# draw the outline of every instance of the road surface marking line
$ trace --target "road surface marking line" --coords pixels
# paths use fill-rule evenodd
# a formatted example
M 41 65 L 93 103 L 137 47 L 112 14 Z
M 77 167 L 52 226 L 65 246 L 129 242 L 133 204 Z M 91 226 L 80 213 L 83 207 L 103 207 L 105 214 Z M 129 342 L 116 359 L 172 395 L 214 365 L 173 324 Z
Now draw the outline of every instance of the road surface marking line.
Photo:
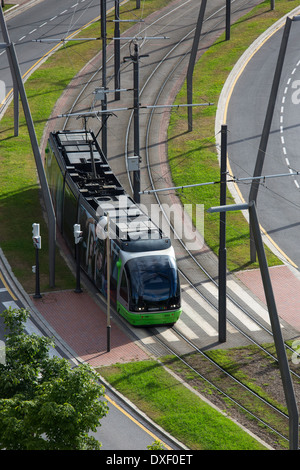
M 248 318 L 246 314 L 245 314 L 237 307 L 230 301 L 228 301 L 227 304 L 228 309 L 236 318 L 242 322 L 244 326 L 248 328 L 251 331 L 258 331 L 262 329 L 255 323 L 255 322 Z M 203 285 L 212 295 L 217 296 L 218 294 L 218 288 L 212 284 L 203 284 Z
M 10 309 L 8 308 L 17 309 L 19 308 L 17 304 L 13 301 L 9 301 L 5 302 L 2 302 L 3 306 L 4 304 L 5 309 Z
M 256 48 L 249 56 L 241 67 L 234 80 L 228 93 L 224 109 L 223 122 L 225 125 L 227 122 L 227 116 L 229 104 L 234 89 L 239 79 L 244 71 L 246 67 L 250 62 L 254 56 L 274 34 L 284 27 L 284 22 L 279 27 L 274 29 L 269 35 L 262 40 L 260 44 L 258 44 Z M 283 257 L 293 266 L 299 268 L 286 254 L 269 235 L 264 228 L 260 224 L 260 228 L 263 233 Z M 238 187 L 237 183 L 233 183 L 241 201 L 245 203 L 245 201 L 239 188 Z M 227 165 L 229 174 L 233 174 L 231 170 L 229 159 L 227 157 Z
M 218 315 L 217 310 L 216 310 L 210 305 L 209 305 L 207 301 L 194 291 L 194 289 L 189 286 L 186 286 L 185 290 L 184 290 L 188 295 L 194 299 L 196 303 L 208 313 L 212 318 L 218 322 Z M 228 324 L 227 329 L 228 327 L 228 332 L 233 333 L 237 333 L 237 331 L 232 325 Z
M 0 273 L 0 278 L 3 284 L 9 293 L 11 295 L 12 299 L 16 301 L 17 299 L 17 298 L 13 293 L 5 280 L 1 272 Z
M 208 336 L 218 336 L 218 334 L 217 330 L 210 325 L 207 321 L 203 319 L 199 313 L 198 313 L 184 301 L 182 301 L 182 304 L 183 312 L 197 324 Z
M 105 395 L 105 398 L 114 406 L 132 421 L 138 426 L 142 429 L 148 434 L 155 440 L 159 440 L 168 450 L 172 450 L 170 447 L 163 442 L 156 436 L 150 431 L 140 423 L 128 413 L 123 409 L 113 400 L 109 397 L 110 396 Z

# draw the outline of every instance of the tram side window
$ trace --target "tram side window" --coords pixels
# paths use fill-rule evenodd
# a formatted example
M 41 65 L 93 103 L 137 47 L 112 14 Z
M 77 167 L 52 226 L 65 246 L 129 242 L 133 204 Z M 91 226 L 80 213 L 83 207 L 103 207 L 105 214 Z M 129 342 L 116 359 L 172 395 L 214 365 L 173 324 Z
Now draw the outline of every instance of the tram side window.
M 122 276 L 121 278 L 120 291 L 120 295 L 127 303 L 128 301 L 128 289 L 127 280 L 125 272 L 125 270 L 123 270 Z

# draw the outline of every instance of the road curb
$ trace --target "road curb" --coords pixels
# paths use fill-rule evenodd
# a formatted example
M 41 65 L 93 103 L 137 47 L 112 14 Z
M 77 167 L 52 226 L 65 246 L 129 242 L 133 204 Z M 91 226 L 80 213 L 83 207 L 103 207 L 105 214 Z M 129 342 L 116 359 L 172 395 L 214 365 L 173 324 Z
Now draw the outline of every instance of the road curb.
M 19 14 L 20 13 L 30 8 L 34 5 L 44 0 L 26 0 L 20 3 L 17 3 L 4 13 L 5 17 L 7 20 L 12 18 Z

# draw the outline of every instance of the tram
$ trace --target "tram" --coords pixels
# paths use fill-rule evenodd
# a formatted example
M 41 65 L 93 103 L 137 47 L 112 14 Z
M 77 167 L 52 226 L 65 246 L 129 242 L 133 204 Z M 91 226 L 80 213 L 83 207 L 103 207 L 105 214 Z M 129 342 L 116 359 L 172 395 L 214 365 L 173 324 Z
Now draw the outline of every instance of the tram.
M 80 252 L 80 266 L 103 295 L 107 297 L 107 246 L 106 239 L 108 232 L 110 239 L 110 251 L 109 255 L 110 269 L 110 298 L 116 309 L 130 324 L 137 326 L 161 325 L 165 324 L 172 325 L 177 321 L 181 313 L 181 300 L 180 285 L 174 250 L 171 242 L 125 191 L 109 166 L 93 132 L 84 130 L 72 131 L 50 132 L 45 157 L 45 170 L 56 216 L 58 228 L 75 258 L 74 224 L 79 224 L 81 232 Z

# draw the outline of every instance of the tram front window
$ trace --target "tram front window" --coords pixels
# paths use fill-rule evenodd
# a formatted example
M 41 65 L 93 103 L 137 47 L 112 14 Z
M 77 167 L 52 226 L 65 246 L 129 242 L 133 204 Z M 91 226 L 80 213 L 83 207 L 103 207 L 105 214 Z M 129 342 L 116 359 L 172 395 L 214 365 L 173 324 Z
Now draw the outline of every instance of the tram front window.
M 147 311 L 176 309 L 180 307 L 180 288 L 177 269 L 175 260 L 168 256 L 163 255 L 161 256 L 152 256 L 138 257 L 127 262 L 126 267 L 127 276 L 129 281 L 130 299 L 130 306 L 133 311 Z

